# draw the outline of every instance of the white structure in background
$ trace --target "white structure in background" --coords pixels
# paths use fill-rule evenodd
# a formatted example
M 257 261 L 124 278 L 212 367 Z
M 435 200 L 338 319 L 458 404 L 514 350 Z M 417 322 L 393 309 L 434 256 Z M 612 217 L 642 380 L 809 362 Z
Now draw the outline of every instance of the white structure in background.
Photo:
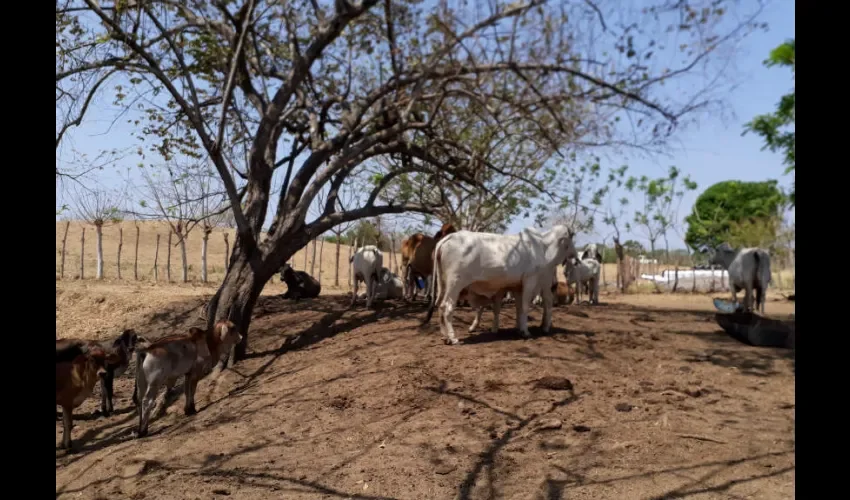
M 717 289 L 720 289 L 722 282 L 724 290 L 728 285 L 729 280 L 728 273 L 724 270 L 719 269 L 708 270 L 679 269 L 678 278 L 679 288 L 683 289 L 687 289 L 694 286 L 694 280 L 697 288 L 709 288 L 713 279 Z M 671 288 L 676 281 L 676 274 L 674 269 L 666 269 L 659 275 L 645 274 L 641 274 L 640 279 L 654 282 Z
M 640 264 L 658 264 L 658 263 L 657 259 L 650 259 L 648 258 L 644 255 L 640 255 L 638 258 Z

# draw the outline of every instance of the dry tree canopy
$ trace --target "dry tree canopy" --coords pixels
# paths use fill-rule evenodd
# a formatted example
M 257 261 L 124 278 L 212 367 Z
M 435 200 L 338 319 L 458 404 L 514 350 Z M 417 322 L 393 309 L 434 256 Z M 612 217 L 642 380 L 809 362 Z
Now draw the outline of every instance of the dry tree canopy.
M 757 25 L 758 2 L 727 0 L 566 1 L 278 0 L 122 0 L 118 1 L 64 0 L 57 1 L 57 144 L 83 119 L 93 95 L 110 92 L 115 101 L 132 109 L 142 156 L 186 156 L 211 160 L 233 206 L 240 239 L 263 257 L 279 260 L 298 249 L 284 242 L 294 234 L 314 236 L 340 223 L 380 214 L 443 211 L 447 218 L 489 227 L 530 208 L 533 195 L 554 201 L 567 186 L 570 154 L 607 146 L 663 148 L 675 125 L 723 96 L 722 69 L 736 42 Z M 342 208 L 336 199 L 341 187 L 355 181 L 367 187 L 360 205 Z M 257 235 L 271 212 L 271 231 L 262 243 Z M 272 185 L 281 186 L 280 200 L 270 208 Z M 307 220 L 321 193 L 324 203 L 314 220 Z M 674 81 L 685 82 L 673 92 L 666 91 Z

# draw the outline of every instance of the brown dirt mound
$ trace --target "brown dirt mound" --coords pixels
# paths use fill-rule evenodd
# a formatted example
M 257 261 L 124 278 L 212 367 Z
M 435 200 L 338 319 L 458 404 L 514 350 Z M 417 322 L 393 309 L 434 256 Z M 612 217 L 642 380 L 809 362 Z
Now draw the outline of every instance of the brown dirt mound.
M 455 324 L 462 344 L 444 346 L 435 327 L 416 329 L 424 311 L 423 305 L 379 304 L 377 311 L 347 310 L 345 298 L 324 298 L 295 304 L 264 296 L 252 326 L 251 357 L 217 379 L 202 381 L 198 389 L 198 415 L 184 417 L 180 399 L 151 423 L 151 436 L 137 441 L 130 437 L 136 418 L 131 406 L 132 383 L 127 375 L 116 382 L 116 416 L 92 419 L 98 399 L 97 393 L 79 408 L 73 436 L 83 449 L 72 456 L 56 450 L 56 497 L 93 498 L 211 498 L 223 495 L 239 499 L 359 498 L 363 499 L 528 498 L 645 499 L 666 497 L 779 499 L 793 497 L 795 472 L 793 352 L 785 350 L 748 347 L 728 338 L 713 322 L 711 312 L 610 303 L 603 307 L 556 308 L 553 331 L 549 336 L 532 327 L 535 338 L 523 341 L 515 332 L 465 334 L 474 314 L 468 309 L 458 311 Z M 82 322 L 84 308 L 121 307 L 125 298 L 74 297 L 57 292 L 57 319 L 75 315 Z M 181 297 L 150 328 L 184 328 L 192 322 L 193 298 Z M 545 377 L 567 378 L 574 391 L 535 388 L 535 383 Z M 143 325 L 151 319 L 139 309 L 127 311 L 123 323 Z M 656 321 L 637 327 L 630 319 L 649 312 Z M 513 308 L 505 308 L 501 324 L 514 325 Z M 541 309 L 533 309 L 531 325 L 539 325 Z M 582 309 L 588 319 L 567 314 L 568 309 Z M 56 441 L 61 438 L 61 421 L 56 424 Z M 629 404 L 630 411 L 617 411 L 618 404 Z

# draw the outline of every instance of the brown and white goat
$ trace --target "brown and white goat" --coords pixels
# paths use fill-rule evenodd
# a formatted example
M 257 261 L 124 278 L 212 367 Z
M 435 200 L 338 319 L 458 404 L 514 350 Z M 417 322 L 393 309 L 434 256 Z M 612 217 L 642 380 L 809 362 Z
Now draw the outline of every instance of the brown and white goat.
M 214 325 L 212 331 L 205 331 L 194 327 L 190 329 L 188 334 L 166 336 L 155 341 L 145 348 L 137 350 L 136 383 L 139 396 L 139 422 L 137 436 L 142 438 L 147 434 L 150 416 L 155 405 L 157 396 L 161 387 L 165 386 L 170 389 L 180 377 L 184 377 L 185 415 L 192 415 L 196 413 L 194 397 L 198 382 L 208 374 L 223 352 L 228 352 L 231 347 L 241 341 L 242 336 L 230 320 L 221 320 Z
M 71 432 L 73 425 L 73 409 L 81 405 L 83 401 L 91 395 L 94 387 L 98 380 L 106 371 L 107 363 L 118 363 L 118 356 L 113 353 L 107 353 L 102 348 L 71 339 L 61 339 L 57 341 L 56 356 L 56 404 L 62 407 L 63 413 L 63 431 L 62 448 L 70 450 L 72 445 Z

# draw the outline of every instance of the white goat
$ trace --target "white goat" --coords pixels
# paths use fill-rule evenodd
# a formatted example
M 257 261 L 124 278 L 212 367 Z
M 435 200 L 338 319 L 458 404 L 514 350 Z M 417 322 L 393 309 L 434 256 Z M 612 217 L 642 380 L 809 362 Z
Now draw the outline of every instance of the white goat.
M 715 249 L 709 264 L 718 264 L 727 270 L 733 303 L 737 303 L 737 292 L 745 290 L 744 307 L 746 311 L 753 311 L 753 292 L 755 289 L 755 310 L 760 310 L 764 314 L 766 291 L 771 280 L 770 255 L 766 250 L 759 248 L 743 248 L 739 250 L 733 249 L 728 243 L 724 242 Z
M 567 258 L 577 256 L 573 242 L 574 234 L 567 226 L 557 225 L 545 232 L 528 228 L 515 235 L 503 235 L 465 231 L 459 231 L 445 237 L 438 242 L 435 251 L 434 283 L 436 293 L 424 323 L 429 321 L 435 307 L 440 306 L 440 328 L 448 345 L 458 343 L 451 323 L 454 307 L 465 288 L 470 297 L 478 296 L 500 302 L 508 289 L 517 295 L 517 326 L 524 338 L 528 338 L 527 313 L 530 301 L 541 290 L 543 295 L 544 311 L 541 327 L 545 333 L 551 329 L 553 297 L 551 290 L 556 266 Z
M 358 249 L 350 259 L 354 277 L 351 306 L 354 306 L 358 297 L 358 291 L 360 280 L 367 283 L 366 302 L 367 309 L 371 307 L 379 281 L 383 278 L 382 273 L 387 269 L 383 267 L 383 256 L 381 251 L 374 245 L 368 245 Z

